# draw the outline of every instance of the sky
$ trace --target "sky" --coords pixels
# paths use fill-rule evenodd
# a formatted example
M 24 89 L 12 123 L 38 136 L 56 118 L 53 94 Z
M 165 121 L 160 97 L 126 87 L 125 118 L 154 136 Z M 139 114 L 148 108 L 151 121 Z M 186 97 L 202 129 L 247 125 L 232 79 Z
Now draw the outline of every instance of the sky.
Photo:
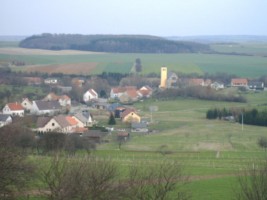
M 86 34 L 135 34 L 165 36 L 185 36 L 208 35 L 267 35 L 267 0 L 1 0 L 0 23 L 0 35 L 21 35 L 26 36 L 45 33 Z

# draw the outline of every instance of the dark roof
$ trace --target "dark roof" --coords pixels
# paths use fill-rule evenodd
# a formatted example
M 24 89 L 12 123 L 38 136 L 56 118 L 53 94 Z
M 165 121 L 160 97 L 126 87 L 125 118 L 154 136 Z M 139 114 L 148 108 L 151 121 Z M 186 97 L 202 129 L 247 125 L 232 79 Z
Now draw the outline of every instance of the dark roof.
M 51 117 L 38 117 L 37 122 L 36 124 L 37 128 L 42 128 L 43 127 L 50 121 Z
M 83 111 L 81 112 L 74 115 L 74 116 L 82 122 L 84 123 L 87 122 L 90 116 L 90 112 L 88 111 Z
M 115 111 L 116 108 L 121 106 L 121 104 L 119 103 L 114 103 L 112 104 L 111 104 L 108 106 L 108 110 L 111 111 Z
M 61 109 L 61 107 L 58 101 L 35 101 L 36 104 L 39 110 L 57 110 Z
M 249 81 L 248 85 L 249 85 L 250 88 L 264 88 L 264 83 L 260 81 Z
M 57 122 L 61 127 L 62 128 L 70 126 L 70 124 L 67 120 L 66 117 L 67 116 L 59 115 L 54 117 L 55 121 L 57 121 Z
M 0 121 L 5 122 L 8 118 L 9 116 L 10 118 L 10 115 L 4 114 L 0 114 Z

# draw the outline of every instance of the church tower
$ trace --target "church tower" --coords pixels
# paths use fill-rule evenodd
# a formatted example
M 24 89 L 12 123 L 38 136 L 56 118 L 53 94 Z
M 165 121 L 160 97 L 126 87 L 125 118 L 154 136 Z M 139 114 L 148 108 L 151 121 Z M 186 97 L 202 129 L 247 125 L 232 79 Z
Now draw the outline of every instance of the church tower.
M 166 83 L 167 85 L 167 67 L 161 67 L 161 79 L 160 86 L 158 87 L 162 88 L 166 88 L 167 87 Z

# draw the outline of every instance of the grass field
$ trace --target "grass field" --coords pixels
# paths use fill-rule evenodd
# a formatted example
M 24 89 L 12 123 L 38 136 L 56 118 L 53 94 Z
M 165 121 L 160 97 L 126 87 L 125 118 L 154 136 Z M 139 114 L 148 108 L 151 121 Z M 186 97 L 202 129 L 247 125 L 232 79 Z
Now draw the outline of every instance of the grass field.
M 241 44 L 235 43 L 231 44 L 215 44 L 211 45 L 211 48 L 219 52 L 221 52 L 232 53 L 232 52 L 248 54 L 262 56 L 267 56 L 267 43 L 243 43 Z
M 224 72 L 230 74 L 234 74 L 241 77 L 253 78 L 258 77 L 267 73 L 267 57 L 257 56 L 237 56 L 229 55 L 207 54 L 102 54 L 83 52 L 76 53 L 66 52 L 56 51 L 57 56 L 54 51 L 20 49 L 16 49 L 17 54 L 8 53 L 7 49 L 4 48 L 0 49 L 0 60 L 17 60 L 26 62 L 26 67 L 14 67 L 13 70 L 28 70 L 45 71 L 49 72 L 51 65 L 58 69 L 58 64 L 62 70 L 61 72 L 64 73 L 64 68 L 62 68 L 65 64 L 67 68 L 71 64 L 81 64 L 91 66 L 92 63 L 97 64 L 95 68 L 86 69 L 86 72 L 93 74 L 99 74 L 103 72 L 122 72 L 129 73 L 134 63 L 136 58 L 141 58 L 143 69 L 143 74 L 154 73 L 159 73 L 162 66 L 167 66 L 169 70 L 174 70 L 172 71 L 188 74 L 193 73 L 202 74 L 206 73 L 213 74 L 219 72 Z
M 151 117 L 149 110 L 149 106 L 153 105 L 158 106 L 159 110 L 152 114 L 154 124 L 150 127 L 159 131 L 148 135 L 132 134 L 130 141 L 122 145 L 122 149 L 118 150 L 118 144 L 112 142 L 100 145 L 94 154 L 100 157 L 110 158 L 115 160 L 123 169 L 135 163 L 145 163 L 146 167 L 156 165 L 161 162 L 166 161 L 179 161 L 184 167 L 184 173 L 190 175 L 191 182 L 186 186 L 192 195 L 192 199 L 197 200 L 217 200 L 232 199 L 235 190 L 237 186 L 237 175 L 244 169 L 253 165 L 257 168 L 260 167 L 258 162 L 265 159 L 267 154 L 257 145 L 257 141 L 260 136 L 266 136 L 267 128 L 263 127 L 244 125 L 243 131 L 241 124 L 220 120 L 206 120 L 205 115 L 207 109 L 216 107 L 225 108 L 243 107 L 241 108 L 256 107 L 267 110 L 267 106 L 261 105 L 267 102 L 267 92 L 261 93 L 247 93 L 248 103 L 237 103 L 206 101 L 190 99 L 179 99 L 171 101 L 160 101 L 150 100 L 138 103 L 137 108 L 143 111 L 140 111 L 142 116 Z M 159 148 L 163 145 L 168 153 L 163 154 Z

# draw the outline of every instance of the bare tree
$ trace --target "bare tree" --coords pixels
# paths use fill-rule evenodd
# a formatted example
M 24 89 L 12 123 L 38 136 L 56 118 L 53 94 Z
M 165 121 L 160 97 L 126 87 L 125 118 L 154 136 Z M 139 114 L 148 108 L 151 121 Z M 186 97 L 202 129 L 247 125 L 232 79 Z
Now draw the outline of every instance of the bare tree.
M 191 199 L 187 192 L 182 188 L 188 181 L 188 177 L 182 175 L 182 168 L 180 164 L 173 162 L 172 163 L 165 161 L 167 162 L 162 163 L 158 165 L 153 165 L 145 169 L 141 169 L 135 166 L 130 169 L 129 178 L 131 195 L 129 195 L 128 199 L 149 200 L 162 200 L 169 199 L 186 200 Z M 170 197 L 170 193 L 174 193 L 174 196 Z
M 266 200 L 267 198 L 267 161 L 265 161 L 260 169 L 256 169 L 255 167 L 249 168 L 243 173 L 238 177 L 238 185 L 239 189 L 236 189 L 236 199 L 239 200 Z

